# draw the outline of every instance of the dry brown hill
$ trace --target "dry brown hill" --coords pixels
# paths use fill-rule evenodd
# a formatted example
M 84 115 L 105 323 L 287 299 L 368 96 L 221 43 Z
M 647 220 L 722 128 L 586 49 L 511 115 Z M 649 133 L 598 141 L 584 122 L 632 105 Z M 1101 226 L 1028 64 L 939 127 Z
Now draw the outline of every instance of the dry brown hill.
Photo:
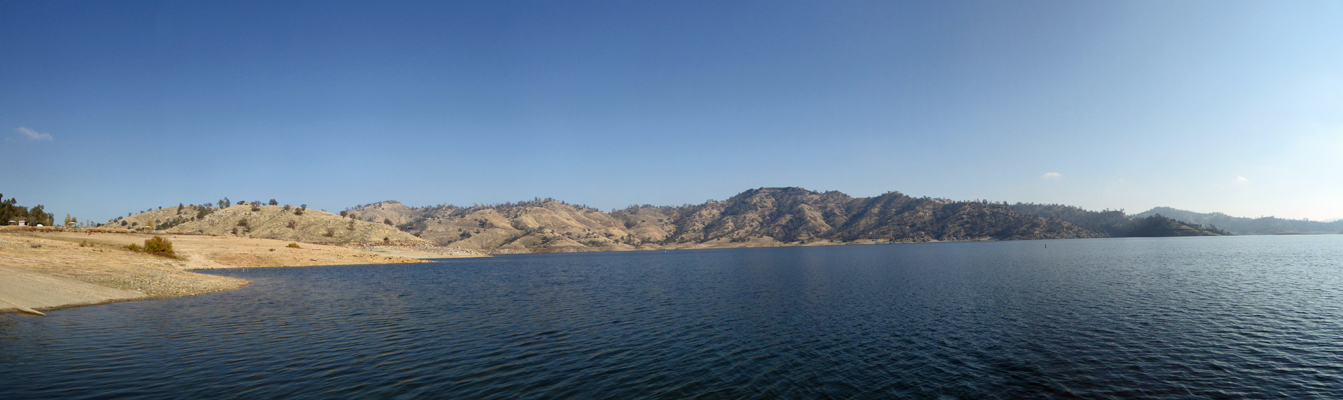
M 153 210 L 112 221 L 107 226 L 141 230 L 149 225 L 151 229 L 169 232 L 276 239 L 310 243 L 388 243 L 404 245 L 430 244 L 429 242 L 385 224 L 362 221 L 322 211 L 285 206 L 260 206 L 249 204 L 240 204 L 222 209 L 197 205 L 164 208 Z
M 349 217 L 369 222 L 380 223 L 385 221 L 389 221 L 396 225 L 402 225 L 407 223 L 426 214 L 430 208 L 420 208 L 414 209 L 396 201 L 384 201 L 359 207 L 360 212 L 347 212 Z
M 466 248 L 501 252 L 621 250 L 635 249 L 637 244 L 630 241 L 623 222 L 597 210 L 549 200 L 497 206 L 484 206 L 461 209 L 453 207 L 441 207 L 430 211 L 401 217 L 410 221 L 400 226 L 433 242 Z M 351 210 L 357 216 L 379 215 L 390 207 L 378 208 L 374 205 Z
M 983 201 L 952 201 L 944 199 L 910 197 L 896 192 L 890 192 L 876 197 L 856 199 L 849 204 L 847 221 L 832 235 L 838 240 L 890 237 L 905 242 L 982 240 L 1020 240 L 1103 237 L 1104 235 L 1079 227 L 1059 219 L 1028 215 L 1017 212 L 1008 204 Z
M 950 201 L 945 199 L 915 198 L 894 192 L 871 198 L 854 198 L 839 192 L 816 192 L 798 188 L 764 188 L 748 190 L 727 200 L 674 207 L 634 206 L 609 213 L 548 199 L 498 205 L 463 208 L 448 206 L 413 208 L 394 202 L 375 203 L 349 210 L 350 214 L 369 219 L 399 221 L 400 228 L 437 243 L 496 253 L 542 252 L 722 247 L 745 247 L 837 243 L 871 243 L 1100 237 L 1104 236 L 1057 219 L 1021 214 L 1004 203 Z

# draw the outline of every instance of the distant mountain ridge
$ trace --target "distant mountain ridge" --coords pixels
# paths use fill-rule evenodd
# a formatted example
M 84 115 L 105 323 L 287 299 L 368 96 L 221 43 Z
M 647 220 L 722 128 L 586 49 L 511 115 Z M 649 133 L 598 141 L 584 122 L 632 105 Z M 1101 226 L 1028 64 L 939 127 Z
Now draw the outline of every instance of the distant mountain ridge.
M 1220 212 L 1208 213 L 1201 213 L 1167 207 L 1157 207 L 1150 210 L 1134 215 L 1134 219 L 1158 214 L 1184 222 L 1216 227 L 1238 235 L 1293 234 L 1336 234 L 1343 233 L 1343 220 L 1337 220 L 1330 222 L 1282 219 L 1274 217 L 1248 218 L 1240 217 L 1233 217 Z
M 1234 234 L 1343 233 L 1343 220 L 1329 223 L 1268 218 L 1238 218 L 1219 213 L 1201 214 L 1162 206 L 1131 217 L 1120 210 L 1093 211 L 1067 205 L 952 200 L 926 197 L 915 198 L 895 191 L 869 198 L 855 198 L 837 191 L 817 192 L 795 187 L 749 189 L 726 200 L 676 206 L 638 205 L 608 212 L 549 199 L 491 205 L 410 207 L 392 200 L 362 205 L 336 215 L 307 209 L 246 204 L 220 209 L 205 204 L 153 210 L 110 221 L 110 225 L 142 230 L 147 225 L 170 232 L 253 236 L 318 243 L 375 243 L 452 246 L 469 252 L 510 253 L 602 251 L 843 244 L 908 243 L 951 241 L 1053 239 L 1141 236 L 1216 236 Z
M 1192 224 L 1155 214 L 1147 217 L 1133 219 L 1132 230 L 1128 232 L 1126 236 L 1133 237 L 1159 237 L 1182 236 L 1219 236 L 1230 235 L 1230 233 L 1210 226 L 1206 228 L 1199 224 Z
M 365 205 L 347 211 L 352 217 L 367 221 L 391 220 L 407 232 L 439 244 L 502 253 L 730 247 L 848 243 L 899 243 L 977 240 L 1005 240 L 1102 237 L 1107 235 L 1073 225 L 1061 219 L 1020 213 L 1005 203 L 916 198 L 893 192 L 870 198 L 855 198 L 836 191 L 820 192 L 792 187 L 751 189 L 725 200 L 693 205 L 656 207 L 651 205 L 633 206 L 609 213 L 548 199 L 488 206 L 458 207 L 445 205 L 417 208 L 390 201 Z

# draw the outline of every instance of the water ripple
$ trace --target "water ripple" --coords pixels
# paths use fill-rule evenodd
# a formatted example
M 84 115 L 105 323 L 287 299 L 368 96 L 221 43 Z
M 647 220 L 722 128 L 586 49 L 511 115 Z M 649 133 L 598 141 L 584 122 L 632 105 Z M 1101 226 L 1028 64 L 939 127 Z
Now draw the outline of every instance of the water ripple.
M 0 315 L 0 398 L 330 398 L 747 398 L 1331 398 L 1343 390 L 1343 236 L 1075 240 L 1051 242 L 1047 251 L 1035 242 L 1010 242 L 526 256 L 395 266 L 356 266 L 214 272 L 255 281 L 239 290 L 194 297 L 60 310 L 48 318 Z

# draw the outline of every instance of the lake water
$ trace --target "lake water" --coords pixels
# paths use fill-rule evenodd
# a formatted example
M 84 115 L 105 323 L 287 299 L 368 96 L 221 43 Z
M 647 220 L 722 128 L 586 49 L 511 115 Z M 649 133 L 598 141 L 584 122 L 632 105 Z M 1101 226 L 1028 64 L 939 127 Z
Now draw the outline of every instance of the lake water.
M 210 272 L 255 281 L 242 289 L 194 297 L 123 303 L 53 311 L 48 318 L 0 314 L 0 398 L 337 398 L 942 398 L 1335 398 L 1343 396 L 1343 236 L 1253 236 L 1235 237 L 1067 240 L 502 256 L 425 264 L 229 270 Z

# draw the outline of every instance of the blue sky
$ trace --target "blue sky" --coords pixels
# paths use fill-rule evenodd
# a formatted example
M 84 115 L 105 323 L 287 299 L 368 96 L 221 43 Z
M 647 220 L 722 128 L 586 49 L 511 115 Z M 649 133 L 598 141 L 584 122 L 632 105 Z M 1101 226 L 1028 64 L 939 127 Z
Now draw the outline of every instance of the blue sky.
M 634 204 L 673 205 L 725 198 L 754 187 L 794 186 L 866 197 L 896 190 L 914 196 L 1071 204 L 1091 209 L 1125 209 L 1133 214 L 1158 205 L 1247 217 L 1343 218 L 1343 13 L 1341 2 L 779 2 L 398 2 L 6 2 L 0 11 L 0 194 L 95 222 L 154 207 L 219 200 L 277 200 L 331 211 L 385 199 L 413 205 L 493 203 L 549 197 L 608 210 Z

